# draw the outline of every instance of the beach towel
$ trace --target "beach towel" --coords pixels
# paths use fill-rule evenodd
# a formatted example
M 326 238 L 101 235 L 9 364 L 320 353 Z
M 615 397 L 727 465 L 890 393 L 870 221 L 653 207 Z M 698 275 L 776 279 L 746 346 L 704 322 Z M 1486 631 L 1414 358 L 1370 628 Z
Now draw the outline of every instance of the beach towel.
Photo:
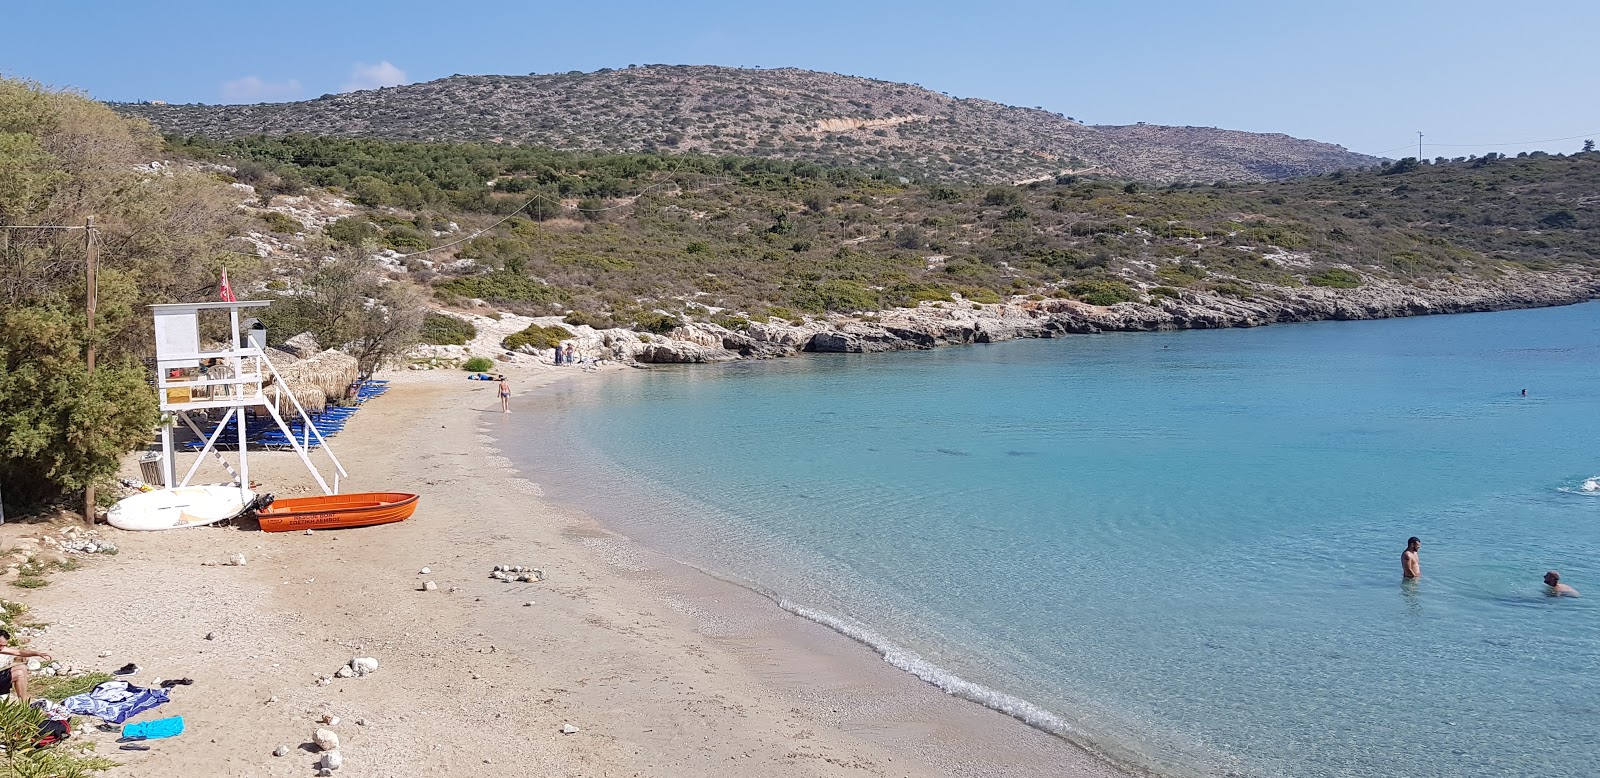
M 101 684 L 90 692 L 69 697 L 62 701 L 62 706 L 74 714 L 95 716 L 113 724 L 119 724 L 138 714 L 170 701 L 167 690 L 136 687 L 125 681 L 109 681 Z
M 129 739 L 158 739 L 176 736 L 184 732 L 184 720 L 180 715 L 156 720 L 124 725 L 121 737 Z

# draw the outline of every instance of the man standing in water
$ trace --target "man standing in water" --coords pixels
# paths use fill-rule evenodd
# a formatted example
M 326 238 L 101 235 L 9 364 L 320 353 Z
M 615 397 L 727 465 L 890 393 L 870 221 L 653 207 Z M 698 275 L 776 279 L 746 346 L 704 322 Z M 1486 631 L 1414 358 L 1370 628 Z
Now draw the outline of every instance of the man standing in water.
M 1403 578 L 1408 580 L 1420 578 L 1420 566 L 1419 559 L 1420 539 L 1414 536 L 1408 539 L 1406 550 L 1402 554 L 1402 568 Z
M 1556 597 L 1567 596 L 1572 597 L 1576 597 L 1580 596 L 1577 590 L 1569 585 L 1560 582 L 1560 575 L 1558 571 L 1551 570 L 1547 572 L 1544 577 L 1544 582 L 1549 588 L 1549 594 Z

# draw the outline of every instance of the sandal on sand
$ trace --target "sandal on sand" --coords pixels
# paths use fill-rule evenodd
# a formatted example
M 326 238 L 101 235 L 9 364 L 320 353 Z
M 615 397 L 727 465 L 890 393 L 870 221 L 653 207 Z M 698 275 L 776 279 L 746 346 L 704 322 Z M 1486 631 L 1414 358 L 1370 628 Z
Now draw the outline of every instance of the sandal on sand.
M 120 746 L 120 750 L 129 751 L 147 751 L 151 750 L 151 747 L 146 745 L 128 744 Z
M 138 665 L 134 663 L 129 663 L 118 669 L 112 672 L 112 676 L 132 676 L 137 674 L 140 669 Z
M 162 681 L 159 685 L 165 689 L 171 689 L 180 685 L 192 685 L 194 681 L 188 678 L 181 678 Z

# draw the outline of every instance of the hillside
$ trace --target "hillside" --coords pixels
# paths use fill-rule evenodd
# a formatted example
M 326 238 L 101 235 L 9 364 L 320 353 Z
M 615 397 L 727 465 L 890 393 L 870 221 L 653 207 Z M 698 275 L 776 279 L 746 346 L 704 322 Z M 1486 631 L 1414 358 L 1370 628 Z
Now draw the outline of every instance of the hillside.
M 569 154 L 522 148 L 293 138 L 181 144 L 175 150 L 231 166 L 236 176 L 258 188 L 255 244 L 290 253 L 322 251 L 320 239 L 373 253 L 397 275 L 429 284 L 440 303 L 471 308 L 475 299 L 530 315 L 575 312 L 573 320 L 655 328 L 686 320 L 748 321 L 867 311 L 954 299 L 995 303 L 1012 296 L 1074 299 L 1099 306 L 1128 301 L 1158 309 L 1176 301 L 1225 308 L 1243 301 L 1269 306 L 1312 289 L 1357 295 L 1366 287 L 1395 297 L 1517 282 L 1544 271 L 1593 280 L 1600 254 L 1600 153 L 1418 164 L 1408 159 L 1383 168 L 1272 182 L 1151 188 L 1136 183 L 1072 176 L 1021 186 L 909 185 L 852 171 L 759 159 Z M 328 185 L 352 198 L 317 222 L 277 218 L 270 210 L 296 214 Z M 504 223 L 473 239 L 470 233 L 517 209 Z M 1535 291 L 1518 304 L 1538 304 Z
M 1150 181 L 1266 180 L 1376 164 L 1379 160 L 1329 144 L 1285 136 L 1189 127 L 1087 125 L 1041 109 L 1013 107 L 981 99 L 957 99 L 913 85 L 802 70 L 650 65 L 621 70 L 530 76 L 455 76 L 425 83 L 336 95 L 295 103 L 223 106 L 119 104 L 114 109 L 149 120 L 164 133 L 222 138 L 293 134 L 431 141 L 475 141 L 529 145 L 579 151 L 628 152 L 656 150 L 752 156 L 888 171 L 924 180 L 979 183 L 1016 183 L 1074 171 Z

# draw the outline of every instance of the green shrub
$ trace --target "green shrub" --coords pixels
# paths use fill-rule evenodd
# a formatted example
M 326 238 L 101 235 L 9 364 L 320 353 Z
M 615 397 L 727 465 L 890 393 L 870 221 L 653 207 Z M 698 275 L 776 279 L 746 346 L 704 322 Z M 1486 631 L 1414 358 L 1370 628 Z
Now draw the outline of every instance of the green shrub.
M 1003 298 L 994 290 L 984 287 L 965 286 L 957 290 L 965 300 L 976 303 L 987 304 L 999 304 Z
M 523 330 L 506 337 L 501 343 L 505 349 L 514 351 L 526 345 L 538 349 L 548 349 L 553 348 L 565 340 L 572 337 L 573 333 L 565 328 L 553 325 L 547 326 L 533 324 Z
M 7 697 L 0 700 L 0 748 L 5 752 L 0 758 L 0 778 L 87 778 L 94 773 L 116 767 L 117 763 L 101 757 L 88 755 L 85 751 L 93 745 L 83 741 L 62 743 L 51 747 L 37 747 L 39 728 L 45 720 L 44 712 L 25 703 Z
M 1020 204 L 1022 197 L 1021 192 L 1013 187 L 996 187 L 988 190 L 984 198 L 984 204 L 992 206 L 1008 206 Z
M 588 326 L 598 329 L 606 329 L 615 327 L 616 323 L 609 317 L 603 315 L 581 311 L 573 311 L 566 314 L 564 321 L 568 324 L 576 326 Z
M 1111 279 L 1094 279 L 1074 282 L 1066 287 L 1067 291 L 1079 300 L 1092 305 L 1105 306 L 1141 299 L 1139 293 L 1123 281 Z
M 540 303 L 552 303 L 561 300 L 563 295 L 550 286 L 513 272 L 505 271 L 496 271 L 487 274 L 458 278 L 439 284 L 437 288 L 464 297 L 495 301 L 506 301 Z
M 339 219 L 325 226 L 324 231 L 328 238 L 337 242 L 358 246 L 365 240 L 376 238 L 380 233 L 379 227 L 363 216 L 352 216 Z
M 469 372 L 481 372 L 489 370 L 494 367 L 495 364 L 493 360 L 487 357 L 479 356 L 469 358 L 462 367 Z
M 1310 285 L 1344 289 L 1358 288 L 1364 284 L 1359 274 L 1346 269 L 1338 268 L 1329 268 L 1311 276 L 1307 280 Z
M 1254 287 L 1236 280 L 1225 279 L 1218 281 L 1210 282 L 1206 284 L 1205 288 L 1213 292 L 1224 295 L 1242 298 L 1251 298 L 1259 295 Z
M 876 310 L 881 306 L 878 295 L 875 291 L 856 281 L 836 279 L 824 282 L 817 287 L 817 293 L 823 309 L 829 311 L 850 312 Z
M 880 293 L 880 300 L 885 307 L 898 307 L 915 308 L 923 301 L 948 301 L 952 299 L 949 289 L 931 282 L 902 282 L 890 286 Z
M 1157 279 L 1173 286 L 1189 286 L 1206 278 L 1209 274 L 1206 268 L 1193 262 L 1184 261 L 1177 264 L 1165 265 L 1158 268 L 1155 273 Z
M 660 312 L 653 311 L 638 313 L 634 318 L 632 328 L 638 331 L 663 335 L 668 333 L 680 326 L 681 322 L 677 316 Z
M 1167 286 L 1155 286 L 1146 291 L 1152 296 L 1163 296 L 1175 298 L 1181 297 L 1181 290 Z
M 453 316 L 431 312 L 425 315 L 420 332 L 420 341 L 425 344 L 444 345 L 464 345 L 477 335 L 477 328 L 470 322 Z
M 719 314 L 716 316 L 712 317 L 712 322 L 727 329 L 741 332 L 746 331 L 750 328 L 751 324 L 750 320 L 742 316 L 723 314 Z
M 285 214 L 274 211 L 267 211 L 257 215 L 260 220 L 265 223 L 269 230 L 280 233 L 294 233 L 302 231 L 304 227 L 301 223 Z

